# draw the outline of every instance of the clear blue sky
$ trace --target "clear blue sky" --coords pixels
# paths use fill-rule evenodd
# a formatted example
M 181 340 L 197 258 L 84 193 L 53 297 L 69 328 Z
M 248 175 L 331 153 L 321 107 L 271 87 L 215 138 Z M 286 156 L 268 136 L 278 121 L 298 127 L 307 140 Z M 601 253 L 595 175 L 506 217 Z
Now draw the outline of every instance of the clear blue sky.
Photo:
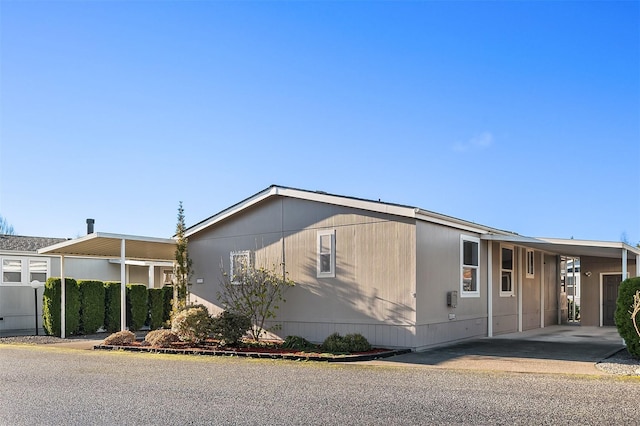
M 93 217 L 98 231 L 165 237 L 174 234 L 178 202 L 183 202 L 189 226 L 273 184 L 406 204 L 530 236 L 640 242 L 640 3 L 636 1 L 433 2 L 337 1 L 322 2 L 112 1 L 0 1 L 0 212 L 20 235 L 75 237 L 85 234 L 85 218 Z

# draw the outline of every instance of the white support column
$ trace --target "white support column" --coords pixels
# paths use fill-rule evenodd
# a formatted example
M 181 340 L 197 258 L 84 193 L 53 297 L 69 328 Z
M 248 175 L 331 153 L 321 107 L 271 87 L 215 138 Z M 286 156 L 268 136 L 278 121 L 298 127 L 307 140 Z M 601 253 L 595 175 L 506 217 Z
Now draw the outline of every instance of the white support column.
M 121 260 L 120 264 L 121 268 L 121 331 L 126 330 L 126 267 L 125 263 L 126 253 L 126 246 L 125 239 L 121 239 Z
M 66 303 L 66 293 L 65 270 L 65 262 L 64 255 L 60 255 L 60 263 L 61 285 L 61 338 L 66 338 L 66 311 L 65 307 Z
M 492 298 L 493 300 L 492 291 L 493 282 L 492 273 L 493 264 L 492 261 L 492 241 L 488 241 L 487 256 L 487 313 L 488 317 L 487 319 L 488 323 L 487 333 L 488 337 L 493 337 L 493 305 Z
M 518 332 L 523 332 L 523 300 L 522 293 L 523 289 L 522 274 L 523 270 L 522 265 L 522 251 L 521 247 L 516 247 L 515 252 L 517 255 L 517 269 L 516 273 L 517 275 L 517 287 L 518 295 L 517 293 L 518 315 Z
M 544 258 L 545 254 L 542 252 L 540 255 L 540 270 L 539 268 L 540 274 L 540 329 L 545 327 L 545 281 L 544 273 L 545 269 L 544 262 Z M 535 258 L 535 252 L 534 254 L 534 260 Z
M 153 264 L 150 264 L 148 268 L 148 288 L 154 288 L 155 274 L 155 269 Z
M 635 270 L 635 275 L 636 277 L 640 277 L 640 255 L 636 255 Z
M 627 266 L 628 253 L 627 249 L 622 248 L 622 278 L 623 282 L 627 277 L 627 271 L 628 273 Z

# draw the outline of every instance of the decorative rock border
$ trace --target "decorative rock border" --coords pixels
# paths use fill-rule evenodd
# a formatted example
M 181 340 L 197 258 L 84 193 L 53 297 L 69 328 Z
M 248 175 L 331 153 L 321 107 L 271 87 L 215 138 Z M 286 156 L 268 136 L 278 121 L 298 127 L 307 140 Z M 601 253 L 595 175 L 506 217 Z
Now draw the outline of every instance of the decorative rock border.
M 302 361 L 343 362 L 369 361 L 412 352 L 410 349 L 406 349 L 390 350 L 382 352 L 350 355 L 333 355 L 325 356 L 314 354 L 307 354 L 301 353 L 292 354 L 286 353 L 252 352 L 243 352 L 195 348 L 187 348 L 183 349 L 173 348 L 163 348 L 144 346 L 128 346 L 106 345 L 102 344 L 93 346 L 95 350 L 119 350 L 135 352 L 142 352 L 166 354 L 198 355 L 217 356 L 232 356 L 253 358 L 276 359 L 280 359 Z

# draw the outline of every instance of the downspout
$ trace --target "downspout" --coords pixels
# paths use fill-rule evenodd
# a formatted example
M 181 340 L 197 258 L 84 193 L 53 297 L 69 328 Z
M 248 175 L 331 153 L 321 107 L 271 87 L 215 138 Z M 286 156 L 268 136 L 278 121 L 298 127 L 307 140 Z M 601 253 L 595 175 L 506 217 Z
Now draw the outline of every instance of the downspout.
M 61 283 L 61 338 L 65 339 L 66 335 L 66 292 L 65 269 L 65 262 L 64 255 L 60 255 Z
M 491 240 L 488 241 L 487 256 L 487 314 L 488 318 L 487 327 L 487 337 L 493 337 L 493 303 L 492 288 L 493 284 L 492 271 L 493 267 L 492 256 L 493 245 Z

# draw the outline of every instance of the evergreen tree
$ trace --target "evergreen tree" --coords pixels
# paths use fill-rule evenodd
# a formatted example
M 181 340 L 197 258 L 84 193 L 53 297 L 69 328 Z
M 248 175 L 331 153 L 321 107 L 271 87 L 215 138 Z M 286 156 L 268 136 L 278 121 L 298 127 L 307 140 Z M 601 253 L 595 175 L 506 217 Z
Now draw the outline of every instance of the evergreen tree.
M 180 200 L 178 211 L 178 219 L 176 229 L 176 235 L 177 245 L 175 255 L 173 285 L 174 290 L 173 307 L 174 314 L 186 307 L 188 287 L 192 271 L 192 260 L 189 258 L 187 246 L 188 242 L 185 236 L 185 219 L 183 206 Z

